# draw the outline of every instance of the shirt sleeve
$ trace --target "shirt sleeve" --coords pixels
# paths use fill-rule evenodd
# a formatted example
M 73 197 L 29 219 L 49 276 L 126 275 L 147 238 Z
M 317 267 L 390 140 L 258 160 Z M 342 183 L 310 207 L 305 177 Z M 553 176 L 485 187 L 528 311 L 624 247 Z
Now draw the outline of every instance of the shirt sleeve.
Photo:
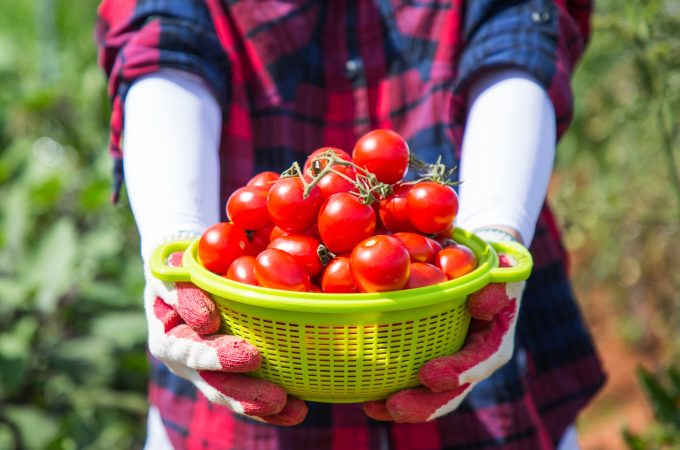
M 460 57 L 458 67 L 457 93 L 463 93 L 469 88 L 472 81 L 490 69 L 507 68 L 517 68 L 529 73 L 546 89 L 555 109 L 558 138 L 567 129 L 573 114 L 573 97 L 570 80 L 571 75 L 586 45 L 589 35 L 589 23 L 592 7 L 591 0 L 527 0 L 523 1 L 491 0 L 466 1 L 463 35 L 465 45 Z
M 99 6 L 97 23 L 95 32 L 99 51 L 99 63 L 108 78 L 108 91 L 112 104 L 109 148 L 114 160 L 114 186 L 113 201 L 116 202 L 122 181 L 122 149 L 121 144 L 124 121 L 123 104 L 129 88 L 134 80 L 164 68 L 176 69 L 196 75 L 202 79 L 221 105 L 227 105 L 229 97 L 227 90 L 229 73 L 228 58 L 217 37 L 209 11 L 203 0 L 103 0 Z

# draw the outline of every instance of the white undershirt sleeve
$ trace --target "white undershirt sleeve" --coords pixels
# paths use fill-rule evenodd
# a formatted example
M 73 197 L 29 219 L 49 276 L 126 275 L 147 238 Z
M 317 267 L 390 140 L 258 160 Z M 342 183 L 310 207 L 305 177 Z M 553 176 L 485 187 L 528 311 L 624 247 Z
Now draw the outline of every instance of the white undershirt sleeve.
M 140 236 L 142 258 L 147 261 L 153 249 L 166 238 L 183 232 L 200 233 L 207 227 L 219 221 L 220 204 L 219 193 L 219 148 L 221 124 L 221 112 L 217 102 L 206 85 L 197 76 L 174 70 L 165 69 L 159 72 L 141 78 L 132 85 L 125 99 L 125 122 L 123 151 L 126 188 Z
M 460 173 L 460 207 L 456 225 L 471 230 L 493 225 L 509 227 L 518 231 L 524 244 L 528 246 L 532 241 L 538 216 L 545 199 L 553 165 L 556 143 L 556 129 L 554 108 L 545 90 L 534 78 L 522 71 L 514 69 L 505 69 L 488 73 L 477 80 L 471 88 L 466 130 L 463 138 Z

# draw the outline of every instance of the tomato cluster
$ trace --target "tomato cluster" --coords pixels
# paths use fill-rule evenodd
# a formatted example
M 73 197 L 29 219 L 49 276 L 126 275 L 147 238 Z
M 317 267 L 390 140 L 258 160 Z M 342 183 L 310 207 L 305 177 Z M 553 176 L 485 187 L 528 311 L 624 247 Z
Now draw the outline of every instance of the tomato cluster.
M 477 262 L 474 253 L 468 248 L 451 240 L 450 233 L 458 208 L 458 198 L 440 165 L 415 164 L 423 176 L 418 182 L 404 182 L 404 176 L 415 161 L 405 140 L 395 132 L 388 130 L 374 130 L 361 137 L 350 154 L 338 148 L 326 147 L 314 151 L 307 159 L 301 170 L 296 163 L 285 173 L 261 172 L 232 194 L 225 205 L 229 221 L 212 225 L 201 237 L 198 247 L 199 260 L 206 269 L 237 282 L 277 289 L 334 293 L 381 292 L 422 287 L 459 277 L 475 269 Z

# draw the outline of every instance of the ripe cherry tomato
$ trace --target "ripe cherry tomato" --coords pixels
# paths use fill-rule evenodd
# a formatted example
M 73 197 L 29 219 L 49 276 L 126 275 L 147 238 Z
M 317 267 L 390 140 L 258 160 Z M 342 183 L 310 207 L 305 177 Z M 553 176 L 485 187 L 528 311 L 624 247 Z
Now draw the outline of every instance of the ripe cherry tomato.
M 316 275 L 322 271 L 322 264 L 317 252 L 320 244 L 319 240 L 311 236 L 296 234 L 290 234 L 276 239 L 269 244 L 268 248 L 276 248 L 292 255 L 304 266 L 311 277 Z
M 268 188 L 259 186 L 244 186 L 233 192 L 228 199 L 226 206 L 227 215 L 231 222 L 238 225 L 247 230 L 255 230 L 272 224 L 267 208 L 267 197 L 269 192 Z
M 408 214 L 407 197 L 412 185 L 402 184 L 398 184 L 393 187 L 393 193 L 386 198 L 380 201 L 379 206 L 379 216 L 385 228 L 392 232 L 402 232 L 416 231 L 415 227 L 411 224 Z
M 461 244 L 454 243 L 450 246 L 443 249 L 435 256 L 435 265 L 439 267 L 446 275 L 449 280 L 460 277 L 474 270 L 477 266 L 477 259 L 474 253 L 468 247 Z
M 336 193 L 345 192 L 351 192 L 356 191 L 355 184 L 335 173 L 331 172 L 326 174 L 318 181 L 317 185 L 321 192 L 324 200 Z M 353 168 L 347 168 L 340 171 L 354 181 L 357 177 Z
M 437 240 L 427 237 L 428 243 L 429 243 L 433 250 L 433 255 L 435 255 L 441 251 L 443 247 L 441 243 L 440 244 Z
M 287 177 L 282 178 L 275 182 L 270 191 L 267 200 L 267 209 L 274 224 L 286 231 L 291 232 L 299 232 L 303 231 L 312 225 L 316 219 L 320 207 L 322 202 L 321 192 L 318 187 L 314 186 L 311 190 L 307 198 L 303 198 L 304 192 L 304 185 L 299 177 Z
M 199 241 L 198 248 L 198 254 L 200 262 L 207 270 L 221 275 L 226 273 L 233 260 L 240 256 L 246 255 L 249 251 L 249 242 L 245 231 L 237 225 L 225 222 L 221 222 L 213 225 L 204 232 Z
M 235 259 L 231 264 L 225 276 L 223 277 L 242 283 L 252 285 L 258 285 L 254 270 L 256 259 L 254 256 L 246 255 Z
M 409 289 L 427 286 L 440 283 L 447 281 L 447 276 L 437 267 L 428 263 L 415 262 L 411 264 L 410 275 L 409 280 L 405 289 Z
M 255 230 L 251 230 L 247 232 L 249 238 L 250 244 L 250 253 L 252 256 L 256 256 L 269 245 L 270 241 L 270 237 L 272 232 L 275 227 L 272 225 L 271 225 Z
M 321 287 L 324 293 L 349 293 L 358 292 L 358 288 L 354 283 L 351 276 L 349 266 L 349 258 L 341 256 L 338 256 L 332 260 L 324 270 L 321 281 Z
M 314 161 L 315 157 L 316 157 L 331 150 L 337 157 L 346 161 L 351 161 L 352 159 L 348 152 L 338 148 L 332 147 L 321 147 L 310 154 L 307 158 L 303 167 L 303 171 L 306 175 L 310 175 L 312 176 L 317 173 L 327 165 L 327 161 L 321 159 Z M 335 168 L 344 167 L 350 167 L 346 166 L 336 165 Z M 311 167 L 313 163 L 315 167 Z
M 430 262 L 433 260 L 435 253 L 435 248 L 430 243 L 428 238 L 417 233 L 403 232 L 395 233 L 392 235 L 399 239 L 406 247 L 409 253 L 412 262 L 418 262 L 425 263 Z
M 257 174 L 253 177 L 247 182 L 247 186 L 258 186 L 267 188 L 269 190 L 273 185 L 280 177 L 278 173 L 270 171 L 265 171 Z
M 407 142 L 398 134 L 393 131 L 384 129 L 380 129 L 371 131 L 362 136 L 357 142 L 353 150 L 352 155 L 353 162 L 358 166 L 366 169 L 374 174 L 379 181 L 389 184 L 393 184 L 401 181 L 408 169 L 410 152 Z
M 353 280 L 361 292 L 383 292 L 403 289 L 408 282 L 410 271 L 410 259 L 407 249 L 399 239 L 388 235 L 375 235 L 359 243 L 352 252 L 350 258 L 350 272 Z
M 257 256 L 254 270 L 256 278 L 260 286 L 276 289 L 296 291 L 309 291 L 310 287 L 310 278 L 304 266 L 300 263 L 291 255 L 281 250 L 273 248 L 268 248 L 263 251 Z
M 420 231 L 424 233 L 438 233 L 448 228 L 452 225 L 458 210 L 458 198 L 456 193 L 450 186 L 430 181 L 423 181 L 412 186 L 407 196 L 408 216 L 411 223 Z
M 376 224 L 376 217 L 372 207 L 362 203 L 356 195 L 345 192 L 335 194 L 328 198 L 321 208 L 318 218 L 318 228 L 321 239 L 331 252 L 336 253 L 349 252 L 360 242 L 373 234 Z

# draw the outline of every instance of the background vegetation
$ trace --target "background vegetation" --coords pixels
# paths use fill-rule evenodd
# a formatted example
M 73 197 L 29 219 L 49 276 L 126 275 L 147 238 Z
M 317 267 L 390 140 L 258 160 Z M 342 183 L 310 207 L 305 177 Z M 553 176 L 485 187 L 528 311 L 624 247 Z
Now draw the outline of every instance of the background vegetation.
M 146 405 L 145 323 L 141 311 L 142 272 L 137 254 L 137 237 L 127 204 L 112 208 L 109 203 L 111 162 L 105 150 L 109 109 L 103 75 L 96 65 L 93 27 L 97 0 L 81 0 L 76 6 L 63 0 L 5 2 L 0 21 L 0 448 L 136 448 L 143 440 Z M 621 1 L 599 0 L 592 45 L 575 78 L 577 112 L 574 125 L 560 146 L 551 197 L 565 230 L 565 240 L 573 256 L 572 271 L 585 314 L 599 341 L 619 341 L 633 360 L 640 354 L 649 372 L 638 372 L 657 421 L 642 429 L 624 433 L 632 448 L 678 448 L 680 427 L 676 406 L 680 391 L 676 372 L 666 370 L 680 351 L 680 196 L 678 138 L 680 103 L 680 8 L 674 0 Z M 596 404 L 587 421 L 595 423 L 610 412 Z M 582 434 L 597 433 L 598 429 L 581 422 Z M 614 375 L 635 377 L 632 372 Z

